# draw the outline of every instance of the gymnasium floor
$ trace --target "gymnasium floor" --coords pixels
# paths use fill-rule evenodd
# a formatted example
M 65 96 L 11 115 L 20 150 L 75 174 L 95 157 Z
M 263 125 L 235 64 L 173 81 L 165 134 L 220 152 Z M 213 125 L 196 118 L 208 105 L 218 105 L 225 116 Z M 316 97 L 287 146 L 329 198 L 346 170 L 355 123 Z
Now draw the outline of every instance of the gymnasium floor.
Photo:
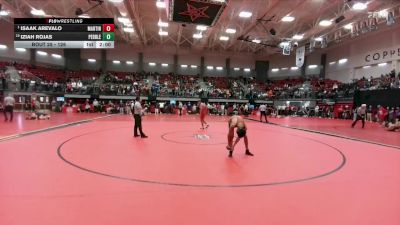
M 200 130 L 197 116 L 146 116 L 143 123 L 148 139 L 132 138 L 133 120 L 128 116 L 116 115 L 41 132 L 22 134 L 15 138 L 3 139 L 0 144 L 0 224 L 15 225 L 25 224 L 50 225 L 88 225 L 131 224 L 150 225 L 171 224 L 256 225 L 275 224 L 374 225 L 379 224 L 400 225 L 400 156 L 399 133 L 382 132 L 379 127 L 371 124 L 363 130 L 365 137 L 380 136 L 387 146 L 344 138 L 357 133 L 361 128 L 341 130 L 350 126 L 349 121 L 297 118 L 283 119 L 271 119 L 276 125 L 247 120 L 250 148 L 255 157 L 245 156 L 243 143 L 239 143 L 232 159 L 227 157 L 226 145 L 227 117 L 207 117 L 211 125 L 207 131 Z M 288 124 L 313 130 L 336 132 L 336 136 L 323 134 L 284 127 Z M 44 121 L 21 121 L 21 125 L 34 127 L 35 123 Z M 7 127 L 1 122 L 0 131 L 6 134 Z M 83 118 L 67 120 L 77 122 Z M 65 114 L 58 114 L 60 120 Z M 325 130 L 330 126 L 335 126 L 330 130 Z M 394 137 L 395 141 L 385 141 Z M 379 140 L 366 140 L 373 143 Z

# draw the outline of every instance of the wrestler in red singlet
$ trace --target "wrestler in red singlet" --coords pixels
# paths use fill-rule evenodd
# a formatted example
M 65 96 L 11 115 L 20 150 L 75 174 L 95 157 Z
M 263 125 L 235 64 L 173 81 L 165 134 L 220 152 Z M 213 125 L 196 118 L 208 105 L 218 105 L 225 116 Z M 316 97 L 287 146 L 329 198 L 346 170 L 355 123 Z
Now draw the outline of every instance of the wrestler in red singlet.
M 199 109 L 200 111 L 200 120 L 202 128 L 200 129 L 204 129 L 209 127 L 208 123 L 205 120 L 206 115 L 208 114 L 208 110 L 207 105 L 203 102 L 201 102 L 200 105 Z

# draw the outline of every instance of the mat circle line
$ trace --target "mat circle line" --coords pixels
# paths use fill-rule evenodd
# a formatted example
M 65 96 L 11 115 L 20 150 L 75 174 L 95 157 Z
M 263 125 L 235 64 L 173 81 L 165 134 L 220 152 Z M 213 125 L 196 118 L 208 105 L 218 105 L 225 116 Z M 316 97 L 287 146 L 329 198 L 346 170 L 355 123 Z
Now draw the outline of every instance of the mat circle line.
M 179 144 L 196 145 L 220 145 L 224 144 L 224 146 L 227 142 L 209 143 L 202 143 L 204 144 L 197 143 L 193 143 L 177 141 L 169 139 L 165 136 L 171 135 L 169 134 L 174 134 L 184 132 L 191 132 L 189 131 L 175 131 L 171 132 L 168 132 L 161 135 L 161 138 L 166 141 L 169 142 Z M 216 135 L 213 134 L 221 134 L 226 135 L 225 133 L 219 132 L 211 132 L 210 138 Z
M 57 149 L 57 153 L 60 159 L 66 163 L 76 168 L 92 174 L 98 175 L 111 178 L 128 181 L 142 183 L 143 183 L 172 186 L 186 187 L 199 188 L 244 188 L 270 186 L 290 184 L 309 181 L 324 177 L 332 174 L 338 171 L 344 167 L 347 161 L 346 157 L 343 152 L 339 149 L 335 147 L 320 141 L 311 138 L 305 137 L 298 135 L 293 135 L 299 137 L 318 143 L 322 144 L 336 151 L 341 157 L 341 161 L 337 167 L 327 172 L 314 176 L 296 179 L 284 181 L 274 182 L 261 183 L 249 184 L 224 185 L 210 184 L 193 184 L 187 183 L 167 182 L 152 180 L 141 179 L 125 177 L 109 174 L 93 170 L 79 165 L 69 160 L 63 156 L 62 151 L 63 146 L 67 143 L 77 138 L 97 133 L 111 131 L 109 130 L 120 129 L 123 127 L 119 128 L 107 129 L 94 131 L 74 136 L 66 140 L 59 145 Z M 285 133 L 288 135 L 292 135 L 293 134 L 289 134 Z

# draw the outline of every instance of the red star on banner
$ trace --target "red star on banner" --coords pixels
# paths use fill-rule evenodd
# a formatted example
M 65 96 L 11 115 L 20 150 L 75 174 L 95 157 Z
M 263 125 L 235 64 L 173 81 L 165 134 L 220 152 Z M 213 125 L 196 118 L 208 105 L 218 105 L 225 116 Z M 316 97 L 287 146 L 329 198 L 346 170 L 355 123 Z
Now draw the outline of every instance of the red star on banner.
M 190 17 L 192 21 L 192 22 L 201 17 L 208 18 L 210 17 L 204 13 L 208 8 L 209 6 L 202 7 L 200 8 L 196 8 L 193 6 L 187 3 L 187 11 L 179 13 L 181 15 L 191 16 Z

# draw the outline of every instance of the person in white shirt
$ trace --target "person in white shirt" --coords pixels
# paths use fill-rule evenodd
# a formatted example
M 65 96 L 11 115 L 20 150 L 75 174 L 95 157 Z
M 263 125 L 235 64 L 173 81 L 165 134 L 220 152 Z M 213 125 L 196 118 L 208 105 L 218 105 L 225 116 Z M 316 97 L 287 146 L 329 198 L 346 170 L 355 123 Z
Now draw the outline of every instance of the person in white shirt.
M 76 89 L 77 85 L 78 84 L 74 81 L 72 81 L 71 85 L 74 91 Z
M 179 102 L 178 107 L 179 111 L 179 115 L 182 116 L 182 112 L 183 106 L 182 102 Z
M 362 127 L 363 129 L 365 125 L 366 111 L 366 104 L 362 104 L 361 107 L 358 107 L 355 113 L 356 115 L 354 120 L 351 126 L 353 129 L 354 127 L 358 121 L 358 120 L 362 120 Z
M 315 112 L 315 116 L 318 117 L 319 115 L 319 106 L 317 106 L 319 105 L 315 106 L 315 111 L 314 109 Z
M 197 107 L 195 103 L 192 107 L 192 114 L 197 114 Z
M 10 115 L 10 122 L 12 122 L 13 118 L 13 112 L 15 101 L 15 99 L 9 94 L 8 96 L 4 98 L 4 112 L 5 122 L 9 121 L 8 120 L 7 113 L 11 114 Z
M 262 117 L 264 117 L 266 122 L 267 123 L 268 123 L 267 114 L 267 108 L 265 104 L 261 104 L 259 107 L 260 115 L 260 122 L 262 122 Z
M 77 88 L 80 89 L 84 86 L 83 85 L 81 81 L 79 80 L 77 84 Z
M 138 137 L 139 136 L 137 130 L 138 128 L 140 133 L 141 138 L 145 138 L 149 137 L 145 135 L 142 130 L 142 116 L 143 110 L 140 101 L 140 97 L 137 97 L 135 102 L 132 105 L 132 113 L 134 117 L 135 122 L 134 131 L 134 137 Z

